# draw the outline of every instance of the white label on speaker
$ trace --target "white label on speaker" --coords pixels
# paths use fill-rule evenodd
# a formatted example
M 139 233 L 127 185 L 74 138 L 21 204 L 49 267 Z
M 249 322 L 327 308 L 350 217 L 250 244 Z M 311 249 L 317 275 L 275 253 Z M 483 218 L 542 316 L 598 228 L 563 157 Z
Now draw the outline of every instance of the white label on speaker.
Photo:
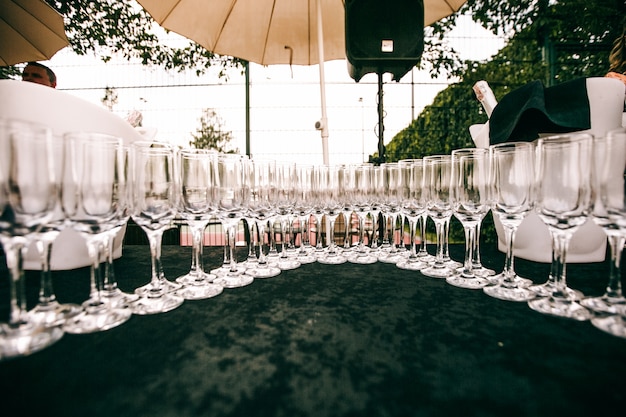
M 381 52 L 386 52 L 388 53 L 393 52 L 393 40 L 382 40 L 381 45 Z

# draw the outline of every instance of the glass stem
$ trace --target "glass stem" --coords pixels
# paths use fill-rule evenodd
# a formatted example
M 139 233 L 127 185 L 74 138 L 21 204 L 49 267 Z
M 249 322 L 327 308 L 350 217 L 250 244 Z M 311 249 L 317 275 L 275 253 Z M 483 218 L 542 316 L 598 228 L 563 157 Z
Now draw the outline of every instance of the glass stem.
M 618 299 L 622 297 L 621 276 L 620 262 L 622 253 L 626 239 L 626 237 L 619 234 L 610 234 L 608 238 L 611 254 L 611 258 L 609 280 L 606 290 L 606 297 Z
M 256 222 L 257 226 L 257 231 L 259 236 L 259 240 L 258 243 L 259 247 L 258 264 L 262 266 L 267 266 L 267 260 L 265 254 L 264 255 L 263 245 L 265 229 L 265 223 L 262 221 Z
M 424 255 L 427 255 L 426 242 L 426 234 L 427 216 L 428 215 L 424 214 L 419 217 L 421 217 L 420 228 L 420 247 L 419 252 Z
M 472 254 L 472 262 L 474 268 L 478 268 L 482 265 L 481 261 L 480 252 L 480 234 L 481 230 L 482 218 L 475 226 L 475 236 Z
M 204 231 L 207 223 L 203 221 L 204 222 L 188 221 L 192 236 L 192 252 L 191 265 L 189 274 L 195 277 L 201 276 L 203 271 L 203 245 Z
M 40 280 L 39 303 L 47 305 L 56 301 L 56 297 L 54 293 L 52 282 L 52 275 L 50 267 L 51 259 L 51 250 L 53 242 L 54 241 L 43 238 L 36 241 L 36 247 L 40 255 L 41 263 L 41 276 Z
M 146 232 L 147 237 L 149 242 L 150 253 L 151 257 L 151 275 L 152 273 L 151 283 L 152 287 L 157 290 L 161 288 L 161 278 L 164 277 L 162 273 L 161 256 L 161 247 L 163 232 L 163 230 L 151 230 Z
M 412 260 L 413 259 L 417 257 L 416 245 L 415 243 L 416 237 L 416 219 L 415 219 L 411 217 L 409 219 L 409 225 L 410 247 L 410 252 L 409 256 Z
M 99 304 L 101 297 L 102 282 L 101 277 L 100 258 L 102 241 L 100 236 L 94 237 L 87 239 L 87 250 L 91 262 L 90 273 L 90 297 L 94 299 Z
M 24 316 L 27 310 L 27 306 L 25 292 L 23 260 L 27 250 L 26 239 L 22 237 L 16 237 L 9 239 L 3 239 L 3 246 L 6 256 L 6 263 L 10 273 L 10 311 L 9 326 L 16 328 L 24 322 Z
M 437 238 L 437 247 L 436 258 L 434 264 L 435 267 L 443 267 L 445 262 L 444 256 L 445 240 L 445 220 L 439 219 L 435 221 L 435 225 Z
M 448 240 L 449 236 L 450 217 L 449 217 L 445 220 L 444 224 L 443 239 L 443 260 L 445 261 L 450 261 Z
M 115 234 L 111 233 L 106 236 L 104 244 L 103 243 L 104 257 L 106 262 L 104 268 L 103 285 L 103 289 L 107 291 L 112 291 L 116 289 L 117 285 L 113 264 L 113 257 Z
M 235 239 L 235 235 L 237 227 L 236 223 L 232 224 L 229 224 L 227 228 L 228 240 L 229 246 L 230 268 L 230 272 L 237 273 L 237 264 L 235 256 L 235 246 L 236 242 Z
M 370 244 L 371 249 L 377 249 L 378 247 L 378 229 L 377 231 L 378 223 L 378 213 L 372 212 L 370 216 L 372 220 L 372 236 Z
M 513 250 L 514 238 L 516 230 L 515 227 L 504 226 L 505 239 L 506 247 L 506 254 L 504 267 L 503 272 L 504 279 L 503 280 L 505 284 L 512 285 L 514 284 L 516 274 L 514 270 L 514 261 Z
M 465 238 L 466 242 L 465 247 L 465 251 L 463 271 L 462 274 L 465 276 L 473 276 L 473 265 L 472 261 L 474 248 L 474 244 L 476 239 L 475 230 L 476 232 L 475 225 L 471 225 L 464 226 Z
M 569 298 L 567 293 L 566 270 L 566 257 L 570 239 L 571 239 L 571 235 L 562 233 L 552 233 L 553 245 L 554 249 L 552 270 L 554 273 L 554 288 L 552 294 L 552 298 L 567 299 Z

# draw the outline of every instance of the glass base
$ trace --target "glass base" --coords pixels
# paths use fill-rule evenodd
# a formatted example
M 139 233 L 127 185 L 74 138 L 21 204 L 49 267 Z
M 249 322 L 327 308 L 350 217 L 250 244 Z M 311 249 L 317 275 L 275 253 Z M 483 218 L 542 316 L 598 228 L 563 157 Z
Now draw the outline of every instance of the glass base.
M 555 288 L 553 283 L 551 281 L 545 282 L 547 283 L 536 285 L 532 285 L 527 287 L 541 297 L 550 297 L 554 291 Z M 566 292 L 569 298 L 576 301 L 580 300 L 584 298 L 584 294 L 577 290 L 572 289 L 568 287 L 566 288 Z
M 492 285 L 484 287 L 483 290 L 486 294 L 494 298 L 507 301 L 520 302 L 525 302 L 535 298 L 537 296 L 536 293 L 526 288 L 514 285 L 508 286 L 500 284 L 498 285 Z
M 470 289 L 481 289 L 489 285 L 489 281 L 487 279 L 473 275 L 455 274 L 457 275 L 450 276 L 446 278 L 446 282 L 451 285 L 461 288 Z
M 482 277 L 491 277 L 496 275 L 496 274 L 495 270 L 489 269 L 480 264 L 473 264 L 472 268 L 474 275 Z
M 405 257 L 395 264 L 398 268 L 405 270 L 420 271 L 428 267 L 428 264 L 422 262 L 416 258 L 407 258 Z
M 224 264 L 218 268 L 213 269 L 209 272 L 213 275 L 219 276 L 222 275 L 226 274 L 233 273 L 233 271 L 231 271 L 231 265 L 229 264 Z M 247 269 L 245 265 L 239 263 L 235 265 L 236 273 L 241 273 L 241 274 L 245 273 L 246 269 Z
M 612 316 L 593 318 L 591 321 L 592 325 L 601 330 L 612 335 L 617 337 L 626 338 L 626 320 L 622 316 L 618 315 L 612 315 Z
M 129 320 L 132 314 L 131 310 L 127 308 L 117 308 L 110 306 L 103 302 L 94 301 L 83 303 L 85 311 L 67 320 L 63 325 L 63 329 L 66 333 L 77 334 L 85 334 L 108 330 L 118 326 Z
M 142 315 L 146 315 L 164 313 L 173 310 L 183 304 L 184 298 L 174 293 L 163 293 L 159 296 L 149 297 L 140 297 L 131 307 L 132 314 Z
M 101 290 L 101 300 L 110 305 L 114 307 L 123 308 L 129 308 L 130 304 L 138 300 L 139 296 L 136 294 L 131 294 L 123 292 L 118 288 L 110 290 Z
M 281 270 L 291 270 L 299 268 L 301 265 L 299 261 L 294 258 L 288 257 L 282 257 L 278 259 L 278 262 L 273 265 Z
M 529 279 L 521 277 L 516 274 L 513 279 L 513 283 L 512 286 L 522 288 L 528 288 L 533 285 L 533 281 Z M 505 279 L 504 272 L 499 274 L 485 277 L 489 281 L 491 285 L 502 285 Z M 551 292 L 547 292 L 544 296 L 547 296 L 551 295 Z M 536 291 L 532 291 L 539 295 Z
M 364 252 L 354 252 L 347 257 L 348 262 L 356 264 L 373 264 L 378 262 L 378 258 L 368 251 Z
M 402 255 L 397 252 L 382 252 L 378 254 L 378 261 L 385 263 L 389 263 L 396 264 L 406 258 L 406 255 Z
M 60 340 L 64 333 L 61 327 L 47 327 L 27 322 L 25 322 L 19 325 L 13 326 L 5 323 L 0 326 L 0 360 L 4 360 L 29 355 L 39 351 L 55 343 Z
M 220 276 L 213 282 L 226 288 L 238 288 L 246 286 L 250 284 L 254 281 L 254 277 L 247 274 L 244 273 L 240 274 L 225 274 Z
M 557 299 L 553 297 L 542 297 L 527 301 L 530 308 L 538 312 L 549 315 L 573 319 L 579 321 L 585 321 L 590 319 L 593 317 L 593 313 L 573 300 Z
M 333 265 L 337 265 L 342 264 L 347 262 L 347 258 L 343 256 L 336 253 L 332 254 L 326 253 L 317 258 L 317 262 L 323 264 Z
M 594 297 L 584 298 L 579 301 L 581 305 L 593 311 L 598 313 L 611 314 L 618 314 L 622 309 L 626 308 L 626 298 L 622 297 L 611 297 L 605 295 L 598 297 Z
M 135 289 L 134 293 L 140 297 L 155 297 L 155 292 L 159 294 L 164 293 L 174 292 L 182 288 L 182 284 L 170 281 L 166 279 L 159 279 L 159 286 L 155 287 L 151 282 L 141 287 Z
M 451 276 L 455 275 L 455 271 L 445 265 L 437 265 L 431 264 L 431 265 L 419 271 L 425 276 L 433 278 L 442 278 L 444 279 Z
M 207 282 L 200 283 L 190 284 L 184 285 L 181 289 L 177 291 L 177 294 L 184 298 L 186 300 L 198 300 L 211 298 L 221 294 L 223 291 L 223 286 Z
M 76 304 L 66 303 L 62 304 L 56 301 L 37 304 L 34 308 L 27 313 L 30 321 L 36 324 L 42 325 L 46 327 L 52 327 L 61 326 L 68 319 L 82 312 L 83 310 L 81 306 Z
M 302 251 L 297 254 L 295 259 L 302 264 L 308 264 L 316 262 L 316 259 L 312 252 Z
M 253 268 L 246 270 L 246 274 L 251 276 L 254 278 L 271 278 L 280 275 L 281 269 L 277 267 L 264 264 L 260 264 Z

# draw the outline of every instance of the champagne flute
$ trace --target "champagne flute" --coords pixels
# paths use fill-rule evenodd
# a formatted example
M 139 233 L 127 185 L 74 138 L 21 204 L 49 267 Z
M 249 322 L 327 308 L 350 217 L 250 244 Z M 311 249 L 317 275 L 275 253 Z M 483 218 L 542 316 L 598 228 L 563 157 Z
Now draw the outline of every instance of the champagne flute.
M 29 316 L 35 321 L 47 326 L 53 326 L 62 325 L 67 318 L 74 316 L 82 311 L 82 307 L 76 304 L 68 303 L 59 303 L 54 292 L 51 265 L 52 246 L 58 236 L 65 227 L 66 221 L 61 205 L 60 196 L 61 179 L 63 174 L 64 148 L 64 142 L 62 137 L 54 136 L 51 144 L 55 173 L 55 180 L 59 195 L 50 220 L 45 223 L 36 235 L 35 246 L 40 257 L 41 265 L 40 288 L 38 302 L 35 307 L 28 311 Z
M 346 197 L 346 190 L 343 182 L 346 175 L 345 167 L 336 165 L 327 166 L 319 166 L 318 186 L 320 191 L 320 196 L 326 218 L 328 225 L 327 234 L 330 235 L 324 256 L 318 257 L 318 262 L 324 264 L 330 264 L 335 265 L 347 262 L 347 260 L 340 252 L 337 248 L 334 237 L 334 230 L 335 222 L 340 213 L 344 212 Z
M 383 241 L 378 256 L 379 261 L 387 263 L 397 264 L 402 258 L 395 244 L 395 224 L 401 209 L 401 195 L 400 187 L 401 181 L 400 168 L 397 162 L 380 164 L 383 172 L 382 179 L 381 191 L 383 226 Z M 387 223 L 391 223 L 391 230 L 387 229 Z M 388 237 L 391 233 L 391 239 Z
M 540 297 L 528 301 L 528 305 L 536 311 L 546 314 L 570 318 L 581 321 L 591 319 L 592 313 L 577 302 L 575 296 L 570 292 L 566 282 L 566 259 L 569 243 L 573 234 L 587 219 L 591 208 L 592 138 L 589 134 L 572 134 L 570 135 L 559 135 L 538 139 L 537 144 L 537 156 L 535 190 L 536 188 L 536 202 L 535 207 L 539 217 L 548 226 L 553 242 L 553 261 L 552 268 L 554 280 L 551 294 L 547 297 Z
M 163 271 L 161 257 L 161 246 L 163 233 L 169 227 L 177 212 L 178 204 L 177 182 L 175 168 L 175 150 L 170 144 L 156 142 L 139 141 L 132 143 L 131 154 L 132 191 L 131 196 L 131 216 L 135 223 L 140 226 L 148 238 L 151 262 L 151 278 L 148 284 L 135 289 L 135 293 L 141 297 L 131 305 L 134 314 L 143 315 L 163 313 L 170 311 L 178 307 L 184 302 L 184 298 L 175 292 L 183 286 L 167 280 Z
M 237 288 L 251 284 L 255 278 L 251 275 L 247 274 L 245 269 L 238 268 L 235 253 L 235 236 L 237 227 L 245 212 L 249 191 L 248 186 L 245 182 L 248 159 L 236 154 L 221 154 L 218 156 L 217 215 L 223 225 L 227 247 L 228 260 L 214 282 L 228 288 Z
M 473 254 L 475 247 L 477 226 L 489 209 L 489 161 L 488 150 L 481 148 L 469 148 L 452 151 L 452 200 L 454 215 L 462 224 L 465 232 L 465 251 L 464 264 L 459 273 L 446 278 L 447 283 L 462 288 L 479 289 L 484 287 L 490 283 L 486 278 L 476 275 L 474 271 Z
M 601 140 L 604 144 L 605 156 L 595 160 L 601 162 L 601 169 L 594 170 L 598 175 L 598 180 L 594 185 L 604 212 L 602 225 L 608 236 L 611 249 L 611 269 L 606 293 L 598 299 L 592 299 L 591 308 L 596 307 L 603 304 L 611 308 L 599 309 L 612 314 L 607 316 L 599 316 L 592 319 L 592 325 L 608 333 L 621 337 L 626 338 L 626 307 L 622 293 L 621 282 L 620 260 L 626 234 L 626 129 L 619 129 L 608 132 L 605 139 Z M 584 304 L 584 298 L 580 303 Z
M 57 342 L 64 334 L 60 326 L 44 326 L 32 320 L 27 313 L 24 280 L 23 260 L 28 246 L 42 226 L 52 218 L 54 208 L 58 202 L 58 184 L 55 180 L 55 164 L 62 161 L 53 161 L 52 152 L 51 133 L 49 128 L 37 124 L 7 119 L 0 119 L 0 240 L 3 246 L 10 275 L 10 314 L 8 323 L 0 323 L 0 360 L 23 356 L 39 351 Z
M 66 151 L 65 168 L 62 189 L 62 197 L 63 209 L 71 226 L 85 238 L 90 261 L 90 297 L 82 303 L 84 311 L 64 322 L 64 330 L 69 333 L 80 334 L 108 330 L 124 323 L 131 317 L 131 311 L 123 306 L 108 304 L 102 295 L 101 254 L 109 233 L 117 224 L 120 214 L 126 205 L 127 191 L 126 171 L 124 163 L 124 150 L 121 138 L 97 133 L 78 132 L 65 134 Z
M 187 223 L 192 233 L 192 256 L 190 272 L 175 279 L 183 286 L 177 293 L 186 299 L 196 300 L 214 297 L 222 293 L 223 287 L 212 282 L 217 276 L 205 272 L 203 264 L 203 244 L 204 232 L 208 223 L 217 211 L 216 188 L 217 180 L 217 152 L 201 149 L 182 149 L 179 153 L 179 200 L 179 214 Z
M 507 253 L 502 273 L 490 278 L 496 284 L 483 288 L 484 293 L 495 298 L 511 301 L 527 301 L 535 297 L 536 293 L 526 288 L 533 282 L 528 279 L 519 277 L 514 270 L 514 251 L 515 233 L 525 217 L 533 210 L 533 199 L 535 152 L 534 144 L 527 142 L 511 142 L 490 146 L 492 196 L 491 197 L 492 211 L 499 219 L 504 227 Z
M 404 257 L 396 263 L 397 268 L 417 271 L 426 268 L 428 265 L 422 262 L 417 255 L 415 240 L 416 224 L 420 215 L 425 211 L 424 188 L 424 162 L 420 159 L 405 159 L 398 162 L 400 177 L 400 208 L 402 213 L 408 221 L 409 225 L 410 246 L 408 256 Z
M 269 278 L 277 276 L 281 273 L 281 269 L 269 263 L 263 249 L 263 243 L 265 232 L 265 227 L 269 220 L 275 216 L 273 201 L 275 200 L 277 192 L 275 181 L 275 161 L 269 160 L 251 159 L 250 185 L 250 195 L 248 203 L 248 208 L 249 216 L 256 221 L 259 237 L 259 255 L 255 266 L 245 272 L 255 278 Z
M 314 166 L 307 164 L 298 164 L 296 167 L 296 196 L 293 211 L 299 222 L 300 236 L 300 246 L 297 252 L 297 260 L 302 264 L 314 263 L 317 259 L 311 254 L 308 236 L 308 228 L 309 220 L 313 210 L 312 205 L 313 182 L 314 176 Z
M 428 193 L 426 201 L 426 209 L 429 215 L 435 224 L 437 236 L 437 251 L 435 261 L 425 268 L 420 271 L 423 275 L 435 278 L 446 278 L 455 274 L 455 270 L 449 266 L 444 257 L 444 246 L 446 245 L 445 226 L 452 215 L 452 207 L 450 195 L 452 162 L 450 155 L 434 155 L 423 158 L 425 171 L 425 183 L 424 190 Z
M 279 227 L 281 239 L 282 249 L 277 259 L 277 266 L 282 270 L 291 270 L 302 266 L 295 256 L 291 256 L 289 249 L 290 233 L 288 229 L 289 219 L 293 212 L 296 196 L 295 184 L 296 174 L 296 164 L 291 162 L 277 162 L 275 179 L 276 195 L 273 206 L 275 211 Z
M 353 213 L 356 213 L 358 220 L 359 235 L 357 245 L 349 251 L 347 258 L 349 262 L 360 264 L 372 264 L 378 261 L 377 257 L 370 253 L 370 248 L 366 246 L 364 242 L 365 232 L 365 222 L 371 211 L 372 203 L 372 198 L 374 191 L 374 165 L 367 163 L 356 165 L 351 165 L 346 168 L 351 171 L 349 177 L 352 181 L 351 185 L 352 189 L 350 195 L 350 200 L 346 203 Z

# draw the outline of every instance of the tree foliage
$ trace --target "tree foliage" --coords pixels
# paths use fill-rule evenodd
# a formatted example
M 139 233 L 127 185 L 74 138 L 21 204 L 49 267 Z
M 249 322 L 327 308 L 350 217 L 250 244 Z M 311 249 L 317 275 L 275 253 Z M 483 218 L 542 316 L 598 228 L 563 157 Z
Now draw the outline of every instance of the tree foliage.
M 475 98 L 472 87 L 476 81 L 487 80 L 498 98 L 533 80 L 541 80 L 547 85 L 566 81 L 580 77 L 605 75 L 608 68 L 608 57 L 613 41 L 620 35 L 626 7 L 622 0 L 576 0 L 560 1 L 538 0 L 531 2 L 523 0 L 469 0 L 466 6 L 476 21 L 493 32 L 504 32 L 509 40 L 506 46 L 487 62 L 465 62 L 460 73 L 461 80 L 439 93 L 434 100 L 409 126 L 397 134 L 386 147 L 386 160 L 391 161 L 407 158 L 418 158 L 433 154 L 447 154 L 456 148 L 472 145 L 468 130 L 469 126 L 476 123 L 484 123 L 487 119 L 480 104 Z
M 229 147 L 233 138 L 231 132 L 225 129 L 223 121 L 214 109 L 207 108 L 203 110 L 200 120 L 200 126 L 196 131 L 196 133 L 191 135 L 193 139 L 189 143 L 190 146 L 198 149 L 213 149 L 223 153 L 238 153 L 238 149 Z

